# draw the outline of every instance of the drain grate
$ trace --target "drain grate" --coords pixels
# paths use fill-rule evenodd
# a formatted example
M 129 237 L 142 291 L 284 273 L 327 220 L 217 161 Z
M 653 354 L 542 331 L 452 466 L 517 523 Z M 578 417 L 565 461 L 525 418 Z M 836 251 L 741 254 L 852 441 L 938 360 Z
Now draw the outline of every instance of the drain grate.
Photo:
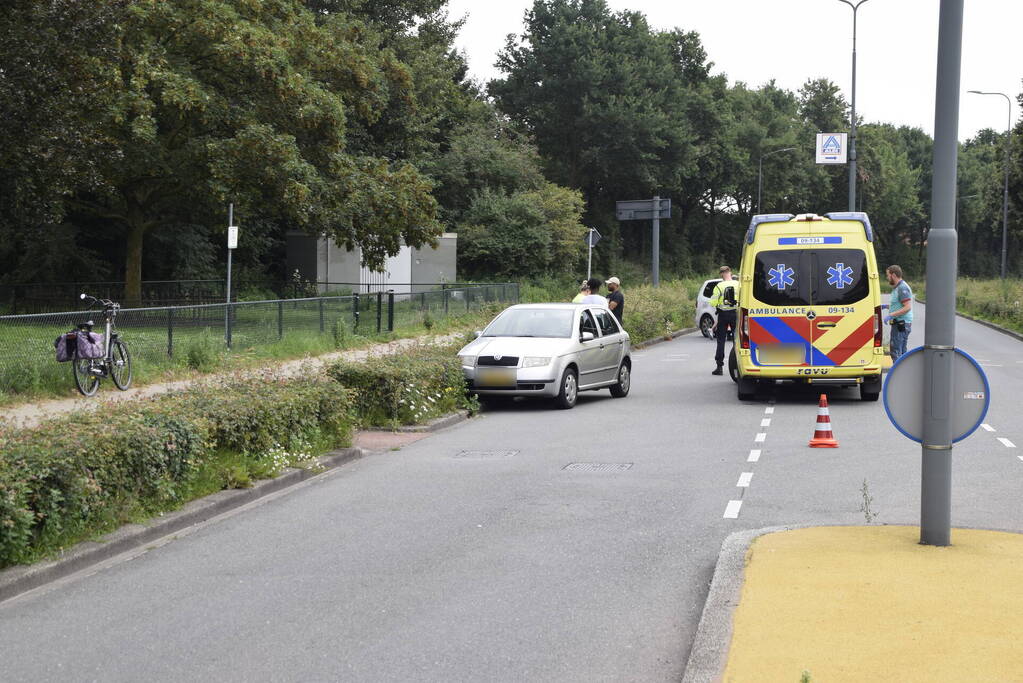
M 453 457 L 457 458 L 474 459 L 487 459 L 512 457 L 518 454 L 519 450 L 462 450 Z
M 572 463 L 565 466 L 562 470 L 570 471 L 615 473 L 627 471 L 633 466 L 633 463 Z

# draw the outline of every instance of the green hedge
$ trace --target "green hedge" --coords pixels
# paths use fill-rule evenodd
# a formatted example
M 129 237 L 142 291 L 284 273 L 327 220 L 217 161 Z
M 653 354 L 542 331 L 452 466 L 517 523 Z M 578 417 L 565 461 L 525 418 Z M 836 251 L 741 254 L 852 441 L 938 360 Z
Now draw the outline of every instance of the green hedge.
M 61 418 L 34 429 L 0 431 L 0 566 L 29 561 L 47 552 L 113 528 L 129 520 L 175 508 L 193 498 L 227 487 L 247 485 L 252 477 L 273 476 L 281 469 L 320 452 L 350 443 L 353 426 L 352 393 L 325 378 L 296 380 L 263 377 L 212 382 L 180 393 Z
M 398 354 L 375 358 L 370 362 L 339 361 L 328 368 L 328 375 L 344 386 L 352 388 L 355 393 L 355 410 L 363 426 L 391 426 L 417 423 L 460 409 L 475 410 L 475 399 L 466 396 L 464 377 L 456 354 L 458 346 L 417 346 Z

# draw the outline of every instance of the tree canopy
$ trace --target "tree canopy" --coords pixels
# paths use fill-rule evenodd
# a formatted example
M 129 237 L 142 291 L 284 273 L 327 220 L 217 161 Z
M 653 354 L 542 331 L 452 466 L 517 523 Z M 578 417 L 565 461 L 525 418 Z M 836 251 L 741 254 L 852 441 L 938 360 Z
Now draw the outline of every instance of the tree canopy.
M 672 219 L 662 222 L 662 272 L 684 275 L 735 260 L 750 215 L 758 212 L 823 212 L 847 209 L 848 168 L 814 164 L 814 134 L 847 130 L 850 110 L 836 83 L 811 72 L 797 93 L 770 82 L 753 87 L 717 72 L 698 34 L 683 27 L 659 31 L 638 11 L 613 11 L 605 0 L 536 0 L 497 58 L 503 76 L 484 86 L 469 80 L 466 59 L 453 47 L 461 24 L 448 16 L 446 0 L 91 0 L 10 0 L 0 19 L 0 250 L 6 282 L 81 279 L 125 279 L 136 298 L 142 279 L 217 277 L 230 202 L 246 234 L 235 258 L 246 273 L 282 277 L 284 233 L 297 229 L 360 249 L 367 265 L 376 267 L 403 245 L 430 245 L 443 229 L 459 233 L 459 268 L 474 278 L 526 278 L 583 270 L 586 228 L 597 227 L 606 238 L 595 252 L 598 268 L 649 263 L 649 228 L 615 219 L 615 200 L 671 197 Z M 872 215 L 881 259 L 922 270 L 930 200 L 932 140 L 919 129 L 859 120 L 857 208 Z M 963 273 L 987 274 L 996 269 L 1001 240 L 1006 132 L 984 131 L 961 146 L 959 208 Z M 1009 193 L 1010 255 L 1016 256 L 1023 233 L 1023 123 L 1012 132 Z

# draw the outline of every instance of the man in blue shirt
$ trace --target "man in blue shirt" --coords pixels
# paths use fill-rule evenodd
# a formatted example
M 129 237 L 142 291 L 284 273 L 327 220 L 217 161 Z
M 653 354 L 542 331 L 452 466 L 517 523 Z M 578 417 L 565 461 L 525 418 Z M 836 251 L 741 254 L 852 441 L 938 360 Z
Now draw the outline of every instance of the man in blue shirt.
M 886 270 L 887 279 L 892 288 L 889 310 L 889 314 L 885 321 L 892 325 L 890 347 L 890 354 L 893 362 L 906 353 L 908 338 L 910 334 L 913 317 L 912 308 L 913 295 L 910 286 L 903 279 L 903 273 L 901 267 L 897 265 L 890 265 Z

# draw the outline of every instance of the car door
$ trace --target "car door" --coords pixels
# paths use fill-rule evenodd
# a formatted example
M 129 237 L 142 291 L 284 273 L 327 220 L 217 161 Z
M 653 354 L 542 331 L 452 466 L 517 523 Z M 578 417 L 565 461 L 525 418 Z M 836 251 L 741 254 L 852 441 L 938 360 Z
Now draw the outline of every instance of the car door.
M 616 379 L 618 366 L 624 351 L 624 337 L 612 313 L 604 309 L 595 309 L 593 313 L 601 332 L 599 363 L 600 367 L 597 374 L 599 382 L 610 382 Z
M 590 332 L 593 336 L 592 340 L 580 341 L 577 359 L 579 374 L 578 380 L 581 387 L 599 382 L 598 374 L 601 364 L 602 342 L 599 329 L 593 315 L 589 310 L 583 309 L 580 313 L 578 328 L 579 338 L 581 340 L 583 333 Z

